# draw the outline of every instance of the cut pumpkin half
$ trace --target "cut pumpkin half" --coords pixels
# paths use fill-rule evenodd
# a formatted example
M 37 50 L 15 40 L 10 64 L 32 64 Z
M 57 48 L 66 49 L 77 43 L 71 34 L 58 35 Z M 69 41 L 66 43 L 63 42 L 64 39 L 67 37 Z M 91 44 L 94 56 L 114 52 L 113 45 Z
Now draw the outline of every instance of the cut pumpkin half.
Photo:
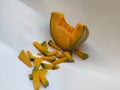
M 64 50 L 69 50 L 71 49 L 79 43 L 82 43 L 83 42 L 88 38 L 89 32 L 87 28 L 84 24 L 80 23 L 77 24 L 75 28 L 69 25 L 66 21 L 64 17 L 64 14 L 60 12 L 52 12 L 50 22 L 50 29 L 51 35 L 53 39 L 59 47 L 63 49 Z

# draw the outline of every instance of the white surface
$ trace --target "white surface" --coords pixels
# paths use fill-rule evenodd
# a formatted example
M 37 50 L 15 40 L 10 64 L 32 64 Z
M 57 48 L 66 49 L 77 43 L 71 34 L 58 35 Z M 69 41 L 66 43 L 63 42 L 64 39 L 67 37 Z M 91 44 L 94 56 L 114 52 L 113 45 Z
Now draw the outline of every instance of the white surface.
M 119 31 L 120 25 L 120 5 L 119 7 L 120 1 L 118 0 L 106 0 L 102 1 L 98 0 L 45 0 L 20 0 L 22 1 L 14 0 L 0 0 L 0 72 L 0 90 L 34 90 L 33 87 L 32 82 L 29 80 L 27 75 L 32 71 L 28 68 L 21 62 L 20 62 L 17 56 L 21 49 L 30 50 L 35 54 L 37 53 L 37 50 L 33 47 L 32 42 L 35 40 L 42 42 L 43 40 L 47 40 L 51 39 L 49 32 L 49 21 L 51 12 L 55 10 L 57 11 L 61 11 L 64 13 L 67 20 L 71 25 L 75 25 L 79 21 L 86 24 L 90 30 L 90 36 L 86 42 L 82 45 L 78 47 L 89 53 L 90 58 L 85 61 L 80 60 L 76 55 L 73 55 L 74 59 L 75 59 L 75 63 L 66 64 L 62 64 L 60 69 L 56 71 L 51 71 L 47 76 L 49 80 L 50 84 L 48 88 L 43 88 L 40 90 L 98 90 L 120 90 L 119 82 L 120 84 L 120 56 L 119 58 L 120 52 L 120 29 Z

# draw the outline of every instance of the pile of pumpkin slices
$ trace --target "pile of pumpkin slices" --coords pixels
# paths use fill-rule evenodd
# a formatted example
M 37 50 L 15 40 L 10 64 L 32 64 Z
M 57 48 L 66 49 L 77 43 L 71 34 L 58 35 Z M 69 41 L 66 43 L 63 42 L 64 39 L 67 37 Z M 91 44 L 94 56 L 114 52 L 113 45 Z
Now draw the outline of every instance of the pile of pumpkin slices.
M 33 46 L 34 45 L 37 50 L 38 48 L 39 53 L 35 55 L 34 56 L 30 50 L 26 51 L 22 50 L 21 51 L 18 56 L 21 61 L 26 65 L 31 68 L 33 67 L 33 69 L 31 73 L 31 74 L 28 75 L 30 80 L 34 81 L 33 82 L 34 88 L 34 90 L 39 90 L 41 85 L 41 84 L 45 87 L 47 87 L 49 84 L 49 82 L 46 76 L 46 75 L 48 72 L 48 70 L 56 70 L 60 68 L 59 64 L 64 63 L 70 62 L 74 62 L 72 55 L 72 52 L 70 51 L 62 51 L 62 50 L 59 46 L 58 47 L 56 43 L 51 40 L 47 41 L 49 42 L 44 41 L 41 43 L 40 43 L 36 41 L 33 42 Z M 77 48 L 74 50 L 77 55 L 82 59 L 84 60 L 88 58 L 90 56 L 79 49 Z M 56 50 L 49 51 L 48 49 L 48 45 L 54 48 Z

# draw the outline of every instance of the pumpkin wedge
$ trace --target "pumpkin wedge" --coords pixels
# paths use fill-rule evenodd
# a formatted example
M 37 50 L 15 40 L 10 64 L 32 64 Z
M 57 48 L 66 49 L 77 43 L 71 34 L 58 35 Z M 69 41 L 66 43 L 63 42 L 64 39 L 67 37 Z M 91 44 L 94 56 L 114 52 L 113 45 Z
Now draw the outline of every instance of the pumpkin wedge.
M 85 60 L 90 56 L 88 54 L 84 52 L 77 48 L 74 50 L 76 54 L 84 60 Z
M 20 54 L 18 56 L 21 61 L 26 65 L 29 67 L 32 67 L 32 65 L 29 58 L 28 57 L 24 50 L 21 50 Z
M 39 70 L 35 71 L 34 70 L 32 74 L 33 76 L 33 80 L 34 90 L 39 90 L 40 86 L 40 81 L 39 74 Z
M 44 87 L 46 87 L 50 84 L 49 83 L 44 73 L 40 70 L 39 71 L 39 76 L 40 80 Z
M 51 35 L 53 39 L 59 47 L 63 50 L 69 50 L 75 47 L 78 43 L 82 43 L 83 42 L 88 38 L 89 32 L 87 28 L 84 24 L 80 23 L 77 24 L 75 28 L 69 25 L 66 21 L 64 17 L 64 14 L 60 12 L 52 12 L 50 22 L 50 29 Z

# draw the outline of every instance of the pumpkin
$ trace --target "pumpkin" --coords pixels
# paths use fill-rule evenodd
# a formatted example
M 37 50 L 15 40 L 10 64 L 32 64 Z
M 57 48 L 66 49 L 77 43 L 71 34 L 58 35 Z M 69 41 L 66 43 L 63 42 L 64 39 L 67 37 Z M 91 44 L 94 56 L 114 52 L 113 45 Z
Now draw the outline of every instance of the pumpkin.
M 60 12 L 52 12 L 51 14 L 50 25 L 50 29 L 51 35 L 56 44 L 63 50 L 70 50 L 74 48 L 75 46 L 81 43 L 82 43 L 88 38 L 89 32 L 88 28 L 83 24 L 82 23 L 78 23 L 75 28 L 69 25 L 66 21 L 64 17 L 64 14 Z

